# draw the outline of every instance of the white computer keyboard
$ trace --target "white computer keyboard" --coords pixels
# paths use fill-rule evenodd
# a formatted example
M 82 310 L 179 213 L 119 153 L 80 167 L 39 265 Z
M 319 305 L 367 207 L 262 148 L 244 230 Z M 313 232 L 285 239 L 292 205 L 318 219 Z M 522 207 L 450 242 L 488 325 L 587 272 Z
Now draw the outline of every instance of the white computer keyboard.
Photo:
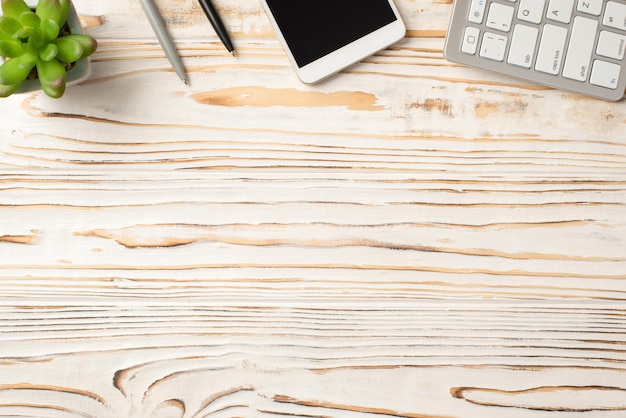
M 626 87 L 626 0 L 456 0 L 444 49 L 445 57 L 451 61 L 507 74 L 549 86 L 610 100 L 620 100 L 624 95 Z

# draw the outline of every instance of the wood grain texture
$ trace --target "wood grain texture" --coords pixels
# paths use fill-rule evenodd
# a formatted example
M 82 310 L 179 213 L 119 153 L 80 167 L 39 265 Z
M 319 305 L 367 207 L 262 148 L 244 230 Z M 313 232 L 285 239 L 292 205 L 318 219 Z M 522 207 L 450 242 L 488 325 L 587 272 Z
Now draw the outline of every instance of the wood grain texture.
M 157 0 L 189 71 L 192 85 L 185 87 L 171 70 L 137 2 L 74 0 L 88 32 L 100 41 L 91 78 L 56 101 L 39 94 L 13 96 L 0 102 L 0 394 L 0 417 L 218 417 L 619 418 L 626 416 L 626 102 L 610 103 L 565 93 L 445 62 L 441 52 L 452 1 L 397 0 L 409 30 L 403 41 L 317 86 L 304 86 L 296 79 L 257 0 L 215 0 L 238 48 L 237 60 L 225 51 L 194 0 Z

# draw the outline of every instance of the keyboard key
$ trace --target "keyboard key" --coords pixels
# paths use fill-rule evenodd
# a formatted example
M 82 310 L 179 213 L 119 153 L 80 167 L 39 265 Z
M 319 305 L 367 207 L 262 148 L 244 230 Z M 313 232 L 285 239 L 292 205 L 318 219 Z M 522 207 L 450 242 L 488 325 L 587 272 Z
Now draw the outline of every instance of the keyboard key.
M 537 24 L 541 23 L 545 6 L 545 0 L 521 0 L 517 16 L 518 19 Z
M 486 26 L 490 28 L 506 32 L 510 32 L 513 17 L 514 13 L 514 7 L 508 6 L 498 3 L 492 3 L 490 7 L 488 16 Z
M 462 52 L 467 54 L 474 55 L 477 51 L 479 38 L 480 34 L 480 29 L 473 27 L 467 27 L 464 33 L 464 37 L 462 47 Z
M 507 62 L 516 65 L 526 68 L 530 68 L 532 64 L 534 53 L 539 32 L 537 28 L 532 27 L 520 24 L 515 26 L 512 37 L 510 50 Z
M 589 73 L 592 53 L 593 53 L 598 24 L 596 20 L 589 19 L 584 17 L 578 16 L 574 20 L 568 49 L 563 72 L 564 77 L 579 81 L 586 81 Z
M 626 30 L 626 4 L 621 4 L 610 0 L 607 4 L 604 16 L 603 22 L 606 26 L 622 30 Z
M 480 53 L 480 56 L 491 59 L 497 61 L 503 61 L 505 53 L 508 40 L 506 36 L 499 35 L 488 32 L 486 32 L 483 37 Z
M 619 60 L 623 59 L 625 55 L 626 43 L 626 36 L 608 31 L 602 31 L 601 30 L 596 53 L 599 55 Z
M 620 65 L 600 60 L 596 60 L 594 63 L 590 80 L 591 84 L 615 90 L 618 86 L 621 69 Z
M 604 0 L 578 0 L 577 10 L 581 12 L 597 16 L 601 15 L 603 3 Z
M 544 28 L 542 35 L 536 64 L 535 70 L 554 75 L 559 74 L 564 53 L 564 49 L 567 36 L 568 33 L 566 28 L 548 24 Z
M 469 10 L 469 15 L 468 20 L 473 23 L 482 24 L 484 17 L 486 8 L 487 0 L 471 0 L 471 4 Z
M 566 24 L 570 22 L 572 16 L 574 4 L 574 0 L 550 0 L 549 3 L 547 12 L 546 17 L 551 20 Z

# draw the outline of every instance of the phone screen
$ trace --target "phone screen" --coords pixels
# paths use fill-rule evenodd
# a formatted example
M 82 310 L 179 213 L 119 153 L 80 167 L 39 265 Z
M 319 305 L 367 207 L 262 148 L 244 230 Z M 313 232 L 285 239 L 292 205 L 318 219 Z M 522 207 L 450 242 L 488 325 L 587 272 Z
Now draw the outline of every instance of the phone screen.
M 332 52 L 343 47 L 360 38 L 397 20 L 388 0 L 266 0 L 269 7 L 291 51 L 298 66 L 303 67 Z

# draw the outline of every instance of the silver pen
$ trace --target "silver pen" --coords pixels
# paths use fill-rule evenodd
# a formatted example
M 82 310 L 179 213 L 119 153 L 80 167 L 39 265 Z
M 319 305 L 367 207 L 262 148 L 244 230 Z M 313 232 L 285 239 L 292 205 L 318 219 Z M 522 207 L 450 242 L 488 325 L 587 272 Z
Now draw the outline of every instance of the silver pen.
M 176 73 L 183 82 L 188 86 L 188 77 L 182 61 L 172 40 L 168 33 L 163 20 L 153 0 L 139 0 L 149 21 L 165 54 L 170 62 Z

